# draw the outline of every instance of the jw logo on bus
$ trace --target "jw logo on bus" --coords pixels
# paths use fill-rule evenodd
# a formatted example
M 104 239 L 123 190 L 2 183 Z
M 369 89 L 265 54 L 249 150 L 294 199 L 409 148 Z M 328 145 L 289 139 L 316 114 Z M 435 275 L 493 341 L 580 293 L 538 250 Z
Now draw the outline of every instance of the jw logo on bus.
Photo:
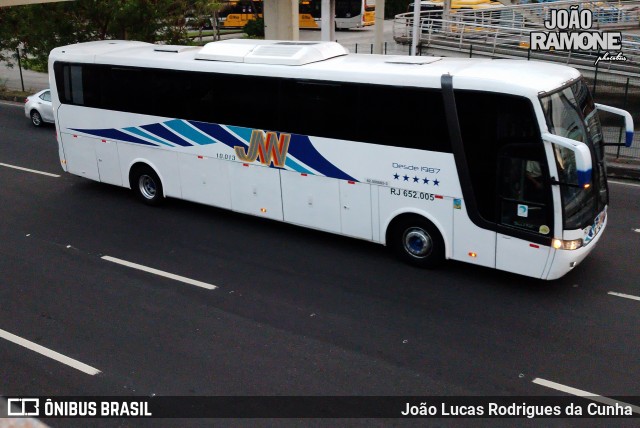
M 276 132 L 265 132 L 261 130 L 253 130 L 250 139 L 248 150 L 241 146 L 234 146 L 235 152 L 239 159 L 245 162 L 252 162 L 259 160 L 262 164 L 267 165 L 273 164 L 276 167 L 284 167 L 289 146 L 291 135 L 283 133 L 278 136 Z

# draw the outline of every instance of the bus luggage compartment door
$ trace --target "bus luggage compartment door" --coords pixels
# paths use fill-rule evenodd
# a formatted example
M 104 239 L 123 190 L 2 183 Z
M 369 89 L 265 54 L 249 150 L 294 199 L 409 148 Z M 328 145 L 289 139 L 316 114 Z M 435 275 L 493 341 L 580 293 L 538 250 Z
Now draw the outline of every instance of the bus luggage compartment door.
M 336 233 L 340 233 L 340 224 L 339 187 L 338 180 L 321 176 L 317 176 L 310 174 L 281 170 L 282 196 L 284 212 L 284 220 L 293 223 Z
M 97 181 L 100 179 L 97 165 L 96 152 L 94 146 L 94 138 L 73 134 L 61 133 L 61 137 L 67 164 L 67 172 Z
M 95 139 L 95 155 L 96 155 L 100 181 L 106 183 L 122 186 L 122 177 L 117 149 L 117 142 L 103 139 Z
M 233 162 L 229 163 L 229 177 L 231 185 L 231 208 L 235 211 L 278 220 L 283 220 L 283 216 L 280 181 L 280 172 L 278 169 L 252 164 Z
M 341 227 L 341 232 L 346 235 L 369 240 L 372 240 L 372 223 L 371 200 L 371 187 L 369 184 L 340 180 L 340 187 Z
M 185 153 L 178 154 L 182 192 L 182 197 L 186 200 L 219 207 L 227 209 L 231 209 L 231 197 L 228 174 L 228 167 L 231 163 L 230 162 L 208 157 Z

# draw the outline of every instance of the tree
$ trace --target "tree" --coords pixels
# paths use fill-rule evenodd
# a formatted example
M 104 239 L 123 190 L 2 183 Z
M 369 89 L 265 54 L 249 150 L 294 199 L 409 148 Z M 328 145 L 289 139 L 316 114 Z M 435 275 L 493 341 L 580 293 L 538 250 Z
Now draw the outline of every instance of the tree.
M 6 54 L 14 52 L 20 46 L 22 55 L 40 68 L 45 67 L 49 51 L 57 46 L 93 40 L 110 39 L 127 39 L 154 42 L 160 41 L 173 44 L 188 43 L 185 26 L 184 15 L 192 0 L 77 0 L 73 2 L 54 3 L 0 8 L 0 61 L 11 63 L 12 57 Z
M 219 14 L 223 7 L 223 3 L 221 1 L 203 0 L 193 0 L 193 6 L 194 18 L 198 24 L 200 41 L 202 38 L 203 23 L 209 20 L 212 26 L 215 31 L 214 36 L 214 40 L 220 40 L 219 19 Z

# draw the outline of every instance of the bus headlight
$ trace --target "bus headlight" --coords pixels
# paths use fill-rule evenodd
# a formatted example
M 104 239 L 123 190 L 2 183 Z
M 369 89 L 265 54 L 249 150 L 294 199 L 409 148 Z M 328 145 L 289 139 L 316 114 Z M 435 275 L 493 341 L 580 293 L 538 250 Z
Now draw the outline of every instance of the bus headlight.
M 581 239 L 569 240 L 553 239 L 552 244 L 553 248 L 557 249 L 570 250 L 577 250 L 583 246 L 583 240 Z

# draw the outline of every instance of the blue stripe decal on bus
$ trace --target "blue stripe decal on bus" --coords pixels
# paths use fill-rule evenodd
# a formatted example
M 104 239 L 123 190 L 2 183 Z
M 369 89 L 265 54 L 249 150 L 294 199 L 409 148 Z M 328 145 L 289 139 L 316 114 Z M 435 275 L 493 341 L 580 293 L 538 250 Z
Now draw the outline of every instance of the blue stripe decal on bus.
M 197 131 L 182 120 L 173 120 L 165 122 L 163 124 L 180 135 L 185 137 L 201 145 L 215 144 L 217 142 L 202 133 Z
M 192 146 L 192 144 L 184 140 L 160 124 L 155 122 L 155 124 L 145 125 L 139 127 L 155 135 L 173 143 L 185 147 Z
M 146 132 L 135 127 L 127 127 L 129 128 L 124 128 L 124 131 L 126 131 L 137 134 L 138 135 L 145 138 L 150 139 L 161 144 L 171 147 L 175 147 L 174 146 L 166 142 L 161 140 L 150 134 L 146 133 Z
M 248 144 L 251 138 L 252 129 L 248 128 L 233 126 L 226 126 L 226 128 L 227 128 L 236 134 L 241 138 L 245 141 L 244 142 Z
M 228 129 L 244 140 L 244 142 L 248 144 L 251 138 L 252 129 L 248 128 L 233 126 L 224 126 Z M 291 158 L 287 157 L 284 165 L 294 171 L 304 173 L 311 174 L 315 174 Z
M 330 177 L 346 180 L 357 181 L 326 160 L 315 148 L 308 137 L 291 133 L 291 138 L 289 148 L 289 153 L 301 162 L 323 175 Z M 240 142 L 243 147 L 247 148 L 248 144 L 246 142 L 239 140 L 219 125 L 190 121 L 191 124 L 232 148 Z M 242 127 L 228 127 L 235 133 L 243 138 L 249 138 L 253 129 L 243 128 L 247 131 L 242 131 Z M 305 172 L 310 173 L 312 172 L 304 170 L 299 172 Z
M 336 178 L 344 180 L 359 181 L 348 175 L 331 163 L 318 152 L 310 141 L 309 137 L 295 134 L 291 134 L 291 138 L 289 148 L 289 153 L 297 159 L 315 170 L 328 177 Z
M 315 175 L 313 172 L 305 168 L 296 162 L 291 158 L 287 157 L 285 161 L 285 166 L 290 168 L 292 170 L 298 172 L 310 174 Z
M 253 130 L 249 128 L 228 126 L 228 130 L 221 125 L 195 121 L 187 122 L 205 135 L 201 134 L 182 121 L 177 119 L 164 122 L 165 127 L 159 123 L 150 124 L 137 127 L 123 128 L 127 131 L 168 146 L 169 144 L 155 137 L 159 137 L 183 147 L 193 146 L 194 145 L 180 138 L 179 134 L 201 145 L 208 144 L 213 144 L 219 141 L 232 149 L 238 145 L 246 149 Z M 338 168 L 321 155 L 313 145 L 309 137 L 292 133 L 288 153 L 297 160 L 286 157 L 285 166 L 295 171 L 313 174 L 307 167 L 325 176 L 345 180 L 358 181 Z M 81 132 L 106 138 L 153 146 L 157 145 L 125 133 L 119 130 L 113 129 L 83 130 L 75 129 Z M 152 134 L 145 133 L 140 128 L 144 129 Z
M 113 129 L 75 129 L 71 128 L 72 130 L 108 139 L 125 141 L 133 143 L 147 145 L 157 147 L 157 145 L 127 134 L 119 130 Z
M 237 138 L 230 133 L 218 124 L 214 124 L 203 122 L 193 121 L 189 121 L 190 124 L 194 126 L 201 131 L 210 136 L 216 140 L 232 148 L 239 145 L 245 147 L 243 148 L 248 148 L 247 143 Z

